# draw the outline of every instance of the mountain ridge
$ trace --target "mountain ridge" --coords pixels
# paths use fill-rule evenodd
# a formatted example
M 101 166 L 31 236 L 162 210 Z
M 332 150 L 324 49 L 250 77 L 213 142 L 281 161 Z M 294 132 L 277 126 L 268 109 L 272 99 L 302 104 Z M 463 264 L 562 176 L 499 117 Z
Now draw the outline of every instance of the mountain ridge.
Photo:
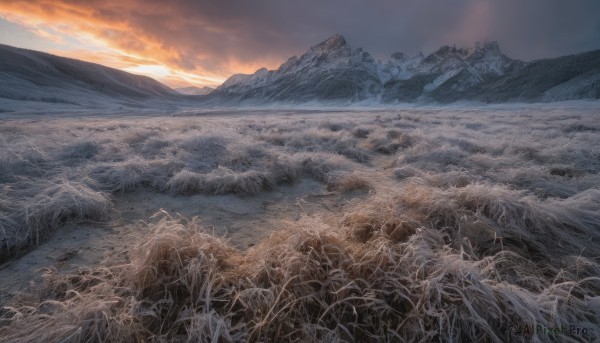
M 337 34 L 309 48 L 303 55 L 290 57 L 276 69 L 261 68 L 252 74 L 235 74 L 215 89 L 189 87 L 176 91 L 149 77 L 136 75 L 98 64 L 0 44 L 0 113 L 34 108 L 43 112 L 49 104 L 62 104 L 68 107 L 77 106 L 82 109 L 165 108 L 212 106 L 262 105 L 277 103 L 322 103 L 342 105 L 360 102 L 367 104 L 422 103 L 450 103 L 460 101 L 487 103 L 518 102 L 542 102 L 585 99 L 600 99 L 600 50 L 560 57 L 526 62 L 510 58 L 503 54 L 497 42 L 482 42 L 468 48 L 445 45 L 426 56 L 420 53 L 412 57 L 400 52 L 394 52 L 386 62 L 377 61 L 367 52 L 360 48 L 352 49 L 344 37 Z
M 38 51 L 19 48 L 0 44 L 0 98 L 15 101 L 30 101 L 46 103 L 57 103 L 86 106 L 101 106 L 107 102 L 114 102 L 125 106 L 130 105 L 138 106 L 149 100 L 159 99 L 177 101 L 181 95 L 174 90 L 151 78 L 146 76 L 137 75 L 98 64 L 60 56 Z
M 214 89 L 213 87 L 205 86 L 201 87 L 193 86 L 188 86 L 186 87 L 182 87 L 174 88 L 174 90 L 180 93 L 187 95 L 206 95 L 211 93 Z
M 445 45 L 426 56 L 421 53 L 412 57 L 400 52 L 394 52 L 386 62 L 375 61 L 369 53 L 360 48 L 353 50 L 341 34 L 334 34 L 322 42 L 312 46 L 299 57 L 293 56 L 274 70 L 260 69 L 253 74 L 237 74 L 228 79 L 207 97 L 214 102 L 261 104 L 274 101 L 298 103 L 309 101 L 339 101 L 352 102 L 370 99 L 386 103 L 395 102 L 429 102 L 446 103 L 464 100 L 486 102 L 526 101 L 527 102 L 600 98 L 600 50 L 550 59 L 545 59 L 526 62 L 510 58 L 503 54 L 498 43 L 494 41 L 478 42 L 471 49 Z M 539 76 L 559 71 L 565 77 Z M 582 68 L 573 68 L 568 65 L 582 65 Z M 507 89 L 505 85 L 510 85 L 511 89 Z

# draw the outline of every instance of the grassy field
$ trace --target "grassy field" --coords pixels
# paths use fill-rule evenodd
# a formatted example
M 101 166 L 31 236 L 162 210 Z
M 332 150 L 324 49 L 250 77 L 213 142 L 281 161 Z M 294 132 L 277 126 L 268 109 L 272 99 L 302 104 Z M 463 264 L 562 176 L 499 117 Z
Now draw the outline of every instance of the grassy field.
M 115 230 L 124 258 L 102 248 L 103 261 L 78 268 L 61 268 L 62 264 L 41 261 L 42 270 L 26 276 L 37 283 L 0 303 L 0 342 L 131 341 L 269 342 L 290 341 L 358 342 L 447 341 L 499 342 L 504 341 L 594 341 L 600 338 L 600 120 L 598 106 L 554 107 L 550 104 L 481 108 L 442 108 L 339 112 L 281 111 L 170 116 L 3 119 L 0 125 L 0 258 L 8 271 L 51 242 L 59 240 L 74 247 L 81 243 L 70 234 L 81 227 Z M 12 273 L 0 271 L 0 287 L 8 287 Z

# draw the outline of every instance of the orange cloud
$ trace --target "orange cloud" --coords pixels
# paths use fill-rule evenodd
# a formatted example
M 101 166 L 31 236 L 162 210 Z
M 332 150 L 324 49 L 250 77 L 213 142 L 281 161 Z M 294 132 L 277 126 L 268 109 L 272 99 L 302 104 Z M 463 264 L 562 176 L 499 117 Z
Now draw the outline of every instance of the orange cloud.
M 94 51 L 82 49 L 76 50 L 51 50 L 47 52 L 57 55 L 86 61 L 101 64 L 109 65 L 114 68 L 123 69 L 137 67 L 144 65 L 154 64 L 155 61 L 108 51 Z
M 73 58 L 109 66 L 136 74 L 150 76 L 172 87 L 181 87 L 191 85 L 218 85 L 223 82 L 223 79 L 200 75 L 193 72 L 187 72 L 157 64 L 156 61 L 118 53 L 106 51 L 74 50 L 51 50 L 49 53 L 65 57 Z
M 183 8 L 170 6 L 165 2 L 155 2 L 149 1 L 141 3 L 129 0 L 115 2 L 107 1 L 40 0 L 36 1 L 4 0 L 0 3 L 0 17 L 27 27 L 34 33 L 51 40 L 60 40 L 60 36 L 42 28 L 49 28 L 54 32 L 75 38 L 82 43 L 81 49 L 70 51 L 52 51 L 58 54 L 133 71 L 142 66 L 164 66 L 170 70 L 167 77 L 163 74 L 147 74 L 159 78 L 167 79 L 170 84 L 202 83 L 208 85 L 218 85 L 234 72 L 252 72 L 263 66 L 273 67 L 279 64 L 281 59 L 247 61 L 241 56 L 223 54 L 227 44 L 236 44 L 235 38 L 228 37 L 221 28 L 211 26 L 209 22 L 204 22 L 202 18 L 186 17 Z M 107 50 L 99 52 L 87 50 L 85 45 L 96 46 L 104 46 Z M 198 29 L 198 37 L 188 30 Z

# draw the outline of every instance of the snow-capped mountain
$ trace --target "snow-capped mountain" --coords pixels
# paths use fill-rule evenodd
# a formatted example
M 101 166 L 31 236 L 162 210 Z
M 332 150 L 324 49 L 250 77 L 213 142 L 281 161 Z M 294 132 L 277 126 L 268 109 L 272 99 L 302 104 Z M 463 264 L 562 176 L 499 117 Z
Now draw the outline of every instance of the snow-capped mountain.
M 177 101 L 183 96 L 157 81 L 149 77 L 136 75 L 97 64 L 58 56 L 36 51 L 28 50 L 0 44 L 0 99 L 3 104 L 27 101 L 28 102 L 63 104 L 71 106 L 104 107 L 108 104 L 112 106 L 142 106 L 150 100 L 156 99 Z
M 490 102 L 525 101 L 550 101 L 584 99 L 600 99 L 600 50 L 551 59 L 545 59 L 516 65 L 509 69 L 503 76 L 489 80 L 479 87 L 471 89 L 467 92 L 450 94 L 446 101 L 452 101 L 463 98 L 473 98 L 481 101 Z
M 443 92 L 464 92 L 490 80 L 504 75 L 510 69 L 523 64 L 523 62 L 511 59 L 502 54 L 497 42 L 486 42 L 482 43 L 476 43 L 475 47 L 470 49 L 443 46 L 426 57 L 420 54 L 413 58 L 407 58 L 405 54 L 395 53 L 390 60 L 384 66 L 380 75 L 384 84 L 383 99 L 389 101 L 395 100 L 406 101 L 433 98 L 439 101 L 443 101 Z M 435 91 L 442 87 L 443 91 Z
M 497 42 L 476 43 L 473 48 L 457 48 L 453 46 L 443 46 L 427 56 L 420 53 L 412 57 L 397 51 L 385 62 L 376 61 L 366 52 L 361 49 L 353 50 L 341 35 L 336 34 L 321 43 L 312 47 L 303 56 L 290 58 L 276 70 L 261 69 L 250 75 L 238 74 L 229 78 L 208 97 L 215 101 L 263 103 L 273 101 L 303 102 L 314 100 L 356 101 L 370 99 L 386 102 L 397 102 L 432 101 L 445 103 L 461 100 L 494 101 L 545 101 L 555 99 L 600 98 L 600 70 L 600 51 L 554 59 L 525 62 L 509 58 L 502 53 Z M 538 79 L 544 78 L 543 82 L 528 82 L 521 79 Z M 586 65 L 579 68 L 571 67 L 582 63 Z M 524 86 L 531 89 L 520 91 Z M 559 69 L 562 76 L 555 75 Z M 512 89 L 505 89 L 509 83 Z M 500 96 L 494 93 L 500 91 Z
M 342 35 L 336 34 L 323 42 L 310 48 L 306 53 L 299 57 L 291 57 L 276 70 L 261 69 L 251 75 L 237 74 L 228 79 L 211 94 L 225 99 L 243 101 L 285 101 L 300 102 L 314 100 L 348 100 L 355 101 L 375 97 L 381 92 L 382 83 L 378 74 L 378 66 L 371 55 L 361 49 L 352 50 Z

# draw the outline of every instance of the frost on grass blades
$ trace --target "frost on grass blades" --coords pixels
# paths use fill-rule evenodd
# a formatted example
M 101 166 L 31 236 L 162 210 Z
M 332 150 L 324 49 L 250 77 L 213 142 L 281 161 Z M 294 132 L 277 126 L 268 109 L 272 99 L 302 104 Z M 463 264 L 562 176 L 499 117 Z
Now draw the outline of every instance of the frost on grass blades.
M 456 108 L 280 115 L 276 112 L 224 116 L 72 119 L 4 120 L 0 127 L 0 238 L 2 259 L 14 263 L 52 237 L 60 236 L 68 225 L 120 225 L 115 216 L 123 211 L 123 197 L 143 192 L 146 201 L 158 196 L 176 201 L 198 201 L 193 197 L 231 197 L 250 204 L 269 194 L 308 181 L 321 185 L 319 196 L 334 200 L 337 207 L 321 211 L 299 206 L 297 216 L 276 221 L 278 228 L 245 250 L 203 224 L 202 218 L 190 218 L 163 210 L 139 223 L 140 239 L 128 250 L 128 262 L 94 265 L 77 270 L 43 269 L 41 281 L 5 303 L 0 311 L 0 340 L 4 342 L 61 341 L 205 341 L 217 342 L 320 341 L 330 342 L 461 341 L 485 342 L 518 341 L 594 341 L 600 337 L 600 126 L 597 106 L 555 107 L 548 105 L 508 106 L 478 109 Z M 262 227 L 249 225 L 246 232 L 261 231 Z

